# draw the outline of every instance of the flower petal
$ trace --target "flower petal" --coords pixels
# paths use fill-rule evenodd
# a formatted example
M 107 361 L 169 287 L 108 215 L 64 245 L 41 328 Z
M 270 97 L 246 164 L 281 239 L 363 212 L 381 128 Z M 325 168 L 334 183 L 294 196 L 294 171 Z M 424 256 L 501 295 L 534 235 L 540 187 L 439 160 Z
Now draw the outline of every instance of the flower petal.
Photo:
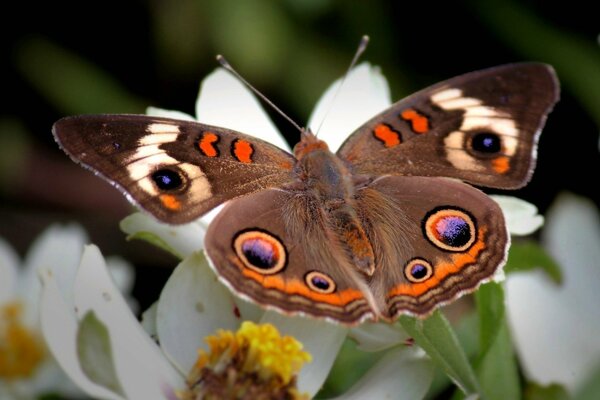
M 148 335 L 154 339 L 158 339 L 157 326 L 157 313 L 158 301 L 155 301 L 149 308 L 142 313 L 141 320 L 141 324 L 144 329 Z
M 40 302 L 40 322 L 43 335 L 50 351 L 58 363 L 72 381 L 93 398 L 98 398 L 120 400 L 122 397 L 90 381 L 81 369 L 78 359 L 76 348 L 77 320 L 70 307 L 65 302 L 52 270 L 46 269 L 39 272 L 42 283 Z
M 432 382 L 434 369 L 431 361 L 425 357 L 423 351 L 418 348 L 408 348 L 400 347 L 386 353 L 363 377 L 344 394 L 336 399 L 351 400 L 374 399 L 386 399 L 411 400 L 424 398 Z
M 19 258 L 17 254 L 11 246 L 7 242 L 0 238 L 0 305 L 13 299 L 16 295 L 18 281 L 19 265 Z
M 151 116 L 162 117 L 183 120 L 192 121 L 196 121 L 194 117 L 186 113 L 180 111 L 174 110 L 169 110 L 151 106 L 146 108 L 146 115 Z
M 298 387 L 300 392 L 314 396 L 322 386 L 328 375 L 348 332 L 348 328 L 328 322 L 298 316 L 290 317 L 274 311 L 266 311 L 260 323 L 273 323 L 283 335 L 288 335 L 292 336 L 303 344 L 303 349 L 312 355 L 312 362 L 304 366 L 298 377 Z
M 509 232 L 513 235 L 528 235 L 534 232 L 542 226 L 544 222 L 544 217 L 538 214 L 538 211 L 536 206 L 524 200 L 512 196 L 498 195 L 491 195 L 492 199 L 496 201 L 500 206 L 504 214 L 506 222 Z
M 39 270 L 51 270 L 68 306 L 71 307 L 73 303 L 71 290 L 80 260 L 83 247 L 87 240 L 87 236 L 83 228 L 75 224 L 68 225 L 53 225 L 46 229 L 32 244 L 25 259 L 25 269 L 21 275 L 20 292 L 26 303 L 24 318 L 30 326 L 36 326 L 38 318 L 38 308 L 41 285 L 37 275 Z
M 109 256 L 106 260 L 107 266 L 111 276 L 119 290 L 123 293 L 129 293 L 132 289 L 134 284 L 135 278 L 133 267 L 129 262 L 122 258 L 118 256 Z
M 340 78 L 332 84 L 318 102 L 309 120 L 308 127 L 328 144 L 331 151 L 335 152 L 351 133 L 377 114 L 390 106 L 391 102 L 389 87 L 387 81 L 378 67 L 374 67 L 367 63 L 362 63 L 357 66 L 345 78 Z M 342 89 L 338 87 L 343 83 Z
M 93 310 L 98 318 L 108 329 L 114 353 L 115 368 L 123 389 L 129 398 L 160 398 L 169 390 L 183 386 L 183 380 L 172 367 L 161 353 L 160 350 L 143 329 L 128 307 L 123 297 L 112 281 L 103 258 L 96 246 L 90 245 L 85 248 L 80 267 L 75 281 L 74 296 L 76 311 L 80 318 L 86 315 L 88 311 Z
M 289 150 L 289 146 L 252 93 L 239 80 L 222 68 L 218 68 L 203 80 L 196 106 L 196 116 L 198 121 L 202 123 L 227 128 L 251 135 L 267 141 L 285 150 Z
M 226 287 L 219 283 L 218 279 L 209 266 L 206 257 L 200 253 L 194 253 L 183 261 L 173 272 L 162 291 L 159 300 L 157 308 L 157 330 L 162 349 L 177 368 L 186 375 L 197 359 L 197 348 L 207 348 L 204 338 L 213 334 L 219 329 L 236 330 L 240 322 L 240 318 L 236 314 L 236 307 L 232 295 Z
M 379 323 L 362 323 L 364 324 L 350 330 L 349 336 L 358 343 L 357 349 L 369 352 L 377 352 L 403 343 L 410 337 L 399 324 Z
M 138 212 L 128 216 L 121 221 L 120 226 L 121 230 L 128 234 L 128 239 L 135 238 L 144 239 L 170 252 L 176 256 L 183 259 L 194 252 L 203 248 L 203 242 L 205 233 L 205 229 L 199 221 L 181 225 L 170 225 L 159 222 L 154 218 L 144 213 Z
M 556 383 L 564 385 L 573 392 L 600 358 L 600 319 L 591 317 L 598 314 L 597 308 L 600 303 L 600 292 L 597 286 L 600 281 L 600 270 L 597 262 L 600 258 L 600 215 L 592 203 L 588 200 L 571 195 L 561 195 L 549 211 L 545 228 L 542 233 L 543 244 L 562 267 L 564 278 L 563 286 L 557 286 L 540 270 L 510 275 L 507 281 L 507 294 L 509 318 L 519 356 L 527 376 L 541 385 Z

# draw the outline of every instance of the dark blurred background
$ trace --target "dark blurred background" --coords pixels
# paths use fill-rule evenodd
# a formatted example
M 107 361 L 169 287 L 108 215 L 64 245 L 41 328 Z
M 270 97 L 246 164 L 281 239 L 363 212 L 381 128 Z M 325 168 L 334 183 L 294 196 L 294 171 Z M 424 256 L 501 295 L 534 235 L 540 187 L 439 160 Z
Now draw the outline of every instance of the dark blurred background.
M 371 44 L 362 59 L 381 67 L 391 86 L 394 101 L 437 81 L 467 72 L 504 63 L 523 61 L 543 61 L 555 66 L 562 84 L 562 99 L 549 119 L 539 145 L 538 166 L 530 185 L 521 190 L 508 193 L 524 198 L 545 211 L 559 192 L 568 190 L 591 198 L 600 206 L 598 133 L 600 124 L 600 27 L 596 3 L 580 0 L 565 2 L 531 1 L 407 1 L 231 0 L 125 1 L 107 0 L 100 2 L 66 2 L 12 3 L 13 11 L 3 11 L 2 40 L 0 132 L 0 233 L 23 254 L 35 236 L 51 223 L 73 221 L 82 223 L 105 254 L 122 254 L 139 268 L 135 294 L 142 300 L 142 308 L 156 297 L 175 260 L 143 243 L 128 243 L 118 227 L 118 221 L 132 210 L 121 194 L 69 160 L 58 148 L 51 135 L 51 125 L 62 116 L 85 113 L 142 113 L 150 105 L 193 113 L 199 82 L 216 67 L 215 54 L 224 54 L 239 72 L 300 124 L 305 123 L 316 101 L 332 81 L 345 72 L 362 34 L 370 34 Z M 298 132 L 268 110 L 291 144 L 297 141 Z

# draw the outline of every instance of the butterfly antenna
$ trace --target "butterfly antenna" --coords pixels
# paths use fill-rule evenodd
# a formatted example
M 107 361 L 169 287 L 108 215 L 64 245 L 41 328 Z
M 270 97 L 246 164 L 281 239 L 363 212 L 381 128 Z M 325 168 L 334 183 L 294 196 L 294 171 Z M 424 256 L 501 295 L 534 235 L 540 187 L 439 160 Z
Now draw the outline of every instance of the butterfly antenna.
M 293 120 L 271 101 L 264 95 L 254 87 L 237 72 L 233 68 L 225 58 L 221 54 L 216 56 L 217 61 L 221 64 L 221 66 L 231 73 L 258 96 L 267 104 L 283 117 L 302 133 L 304 132 L 304 129 L 301 127 Z
M 353 58 L 348 68 L 336 90 L 327 110 L 324 115 L 314 135 L 317 136 L 325 121 L 327 116 L 330 112 L 345 82 L 348 75 L 357 62 L 359 58 L 364 52 L 366 49 L 370 39 L 368 35 L 364 35 L 361 39 L 358 46 Z

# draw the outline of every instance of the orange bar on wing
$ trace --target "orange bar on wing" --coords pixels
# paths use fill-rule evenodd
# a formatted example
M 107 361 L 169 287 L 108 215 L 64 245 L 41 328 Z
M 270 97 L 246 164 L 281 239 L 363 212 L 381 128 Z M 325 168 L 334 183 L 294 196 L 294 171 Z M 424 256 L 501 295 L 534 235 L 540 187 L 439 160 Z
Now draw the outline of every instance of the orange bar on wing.
M 501 156 L 492 160 L 492 166 L 495 171 L 501 174 L 503 174 L 509 171 L 510 169 L 509 158 L 505 156 Z
M 205 156 L 210 157 L 214 157 L 218 156 L 218 152 L 214 145 L 214 143 L 218 142 L 219 138 L 217 135 L 211 132 L 205 132 L 198 144 L 201 151 Z
M 426 133 L 429 129 L 429 122 L 427 117 L 419 113 L 413 109 L 407 109 L 401 112 L 401 118 L 411 122 L 411 126 L 413 131 L 417 133 Z
M 382 123 L 377 125 L 374 130 L 374 136 L 383 143 L 385 147 L 390 148 L 395 146 L 401 143 L 400 136 L 398 132 L 394 131 L 391 127 L 387 125 Z
M 173 195 L 166 194 L 162 194 L 159 198 L 162 204 L 167 208 L 174 211 L 178 210 L 181 208 L 181 204 L 179 200 Z
M 254 151 L 252 146 L 249 142 L 239 139 L 234 142 L 233 153 L 237 160 L 243 163 L 253 163 L 251 158 Z

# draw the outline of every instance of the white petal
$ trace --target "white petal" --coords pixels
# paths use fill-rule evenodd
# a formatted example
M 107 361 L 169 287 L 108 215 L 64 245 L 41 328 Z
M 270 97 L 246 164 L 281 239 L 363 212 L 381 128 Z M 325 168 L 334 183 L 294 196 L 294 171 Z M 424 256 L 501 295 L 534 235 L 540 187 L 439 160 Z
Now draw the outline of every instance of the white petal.
M 256 98 L 239 80 L 223 69 L 219 68 L 205 78 L 201 85 L 199 96 L 196 105 L 196 116 L 199 122 L 210 125 L 227 128 L 251 135 L 267 141 L 285 150 L 289 150 L 289 146 L 270 119 Z
M 42 287 L 40 301 L 40 320 L 42 332 L 48 348 L 63 370 L 81 389 L 94 398 L 113 399 L 117 400 L 123 398 L 90 381 L 82 371 L 79 363 L 76 348 L 77 321 L 72 309 L 65 302 L 56 282 L 53 270 L 40 270 L 40 277 L 42 281 Z
M 175 255 L 183 259 L 194 252 L 203 248 L 205 229 L 199 221 L 181 225 L 170 225 L 162 223 L 144 213 L 138 212 L 130 215 L 122 220 L 120 224 L 120 229 L 132 237 L 144 237 L 153 236 L 152 241 L 157 238 L 162 242 L 158 245 L 173 253 Z
M 128 307 L 124 299 L 114 284 L 108 272 L 103 258 L 96 246 L 86 246 L 79 271 L 76 279 L 74 296 L 77 313 L 81 319 L 90 310 L 94 311 L 98 319 L 104 323 L 109 331 L 117 375 L 128 398 L 160 398 L 164 395 L 165 391 L 173 388 L 182 387 L 183 383 L 182 379 L 164 357 L 157 346 L 146 333 Z
M 221 204 L 221 205 L 216 207 L 200 218 L 199 222 L 205 230 L 207 229 L 209 225 L 219 212 L 223 209 L 224 205 L 225 204 Z
M 301 317 L 289 317 L 274 311 L 266 311 L 260 323 L 270 323 L 276 326 L 282 335 L 291 335 L 303 344 L 303 349 L 312 355 L 312 362 L 304 366 L 298 375 L 298 387 L 300 392 L 314 396 L 320 389 L 327 377 L 343 343 L 348 331 L 346 327 L 314 319 Z
M 410 337 L 402 328 L 399 324 L 379 323 L 362 323 L 364 324 L 350 330 L 349 336 L 357 342 L 358 344 L 357 348 L 363 351 L 374 352 L 383 350 L 403 343 Z
M 346 78 L 340 91 L 336 94 L 343 78 L 339 79 L 330 86 L 317 104 L 309 120 L 308 127 L 328 144 L 331 151 L 335 152 L 350 134 L 373 117 L 391 105 L 390 93 L 387 81 L 380 71 L 378 67 L 374 67 L 367 63 L 362 63 L 353 69 Z
M 432 382 L 434 369 L 431 361 L 423 356 L 422 350 L 415 348 L 405 348 L 401 347 L 386 353 L 349 391 L 336 399 L 342 400 L 383 399 L 411 400 L 424 398 Z
M 600 319 L 593 317 L 598 315 L 600 271 L 598 264 L 600 257 L 600 214 L 590 201 L 570 195 L 561 195 L 548 213 L 546 225 L 542 233 L 543 244 L 560 265 L 564 278 L 564 283 L 558 287 L 540 270 L 510 275 L 507 281 L 507 296 L 510 321 L 518 352 L 527 376 L 544 386 L 553 382 L 565 385 L 572 392 L 600 360 Z
M 64 226 L 53 225 L 48 228 L 34 241 L 27 254 L 25 261 L 25 268 L 23 272 L 19 291 L 27 303 L 24 318 L 31 327 L 37 325 L 39 298 L 41 287 L 38 277 L 38 270 L 51 270 L 63 296 L 70 307 L 73 303 L 72 296 L 72 288 L 84 245 L 87 241 L 87 236 L 85 232 L 79 225 L 73 224 Z
M 18 284 L 19 262 L 19 258 L 17 254 L 11 246 L 7 242 L 0 238 L 0 306 L 4 303 L 12 300 L 15 298 Z
M 504 214 L 506 222 L 509 232 L 513 235 L 527 235 L 533 233 L 543 225 L 544 221 L 544 217 L 538 214 L 538 211 L 536 206 L 524 200 L 512 196 L 496 195 L 491 195 L 492 199 L 496 201 L 500 206 Z
M 241 316 L 241 320 L 245 320 L 252 321 L 258 323 L 261 319 L 265 312 L 263 308 L 256 304 L 236 296 L 234 296 L 234 301 L 238 308 Z
M 122 293 L 129 293 L 132 289 L 134 284 L 135 278 L 135 273 L 133 267 L 129 262 L 122 258 L 118 256 L 109 256 L 106 260 L 107 266 L 110 274 L 116 285 L 121 292 Z
M 144 329 L 149 336 L 154 339 L 158 339 L 157 326 L 157 315 L 158 301 L 155 301 L 147 310 L 142 313 L 141 320 L 141 324 Z
M 183 112 L 175 110 L 168 110 L 156 107 L 149 106 L 146 110 L 146 115 L 160 117 L 170 118 L 174 119 L 191 121 L 195 121 L 195 118 L 192 116 Z
M 236 307 L 232 295 L 227 288 L 220 283 L 208 264 L 204 254 L 196 253 L 187 258 L 175 269 L 164 288 L 159 299 L 157 311 L 157 330 L 159 339 L 164 352 L 182 373 L 187 374 L 197 359 L 197 349 L 206 348 L 205 337 L 216 333 L 217 329 L 237 330 L 240 320 L 236 315 Z

